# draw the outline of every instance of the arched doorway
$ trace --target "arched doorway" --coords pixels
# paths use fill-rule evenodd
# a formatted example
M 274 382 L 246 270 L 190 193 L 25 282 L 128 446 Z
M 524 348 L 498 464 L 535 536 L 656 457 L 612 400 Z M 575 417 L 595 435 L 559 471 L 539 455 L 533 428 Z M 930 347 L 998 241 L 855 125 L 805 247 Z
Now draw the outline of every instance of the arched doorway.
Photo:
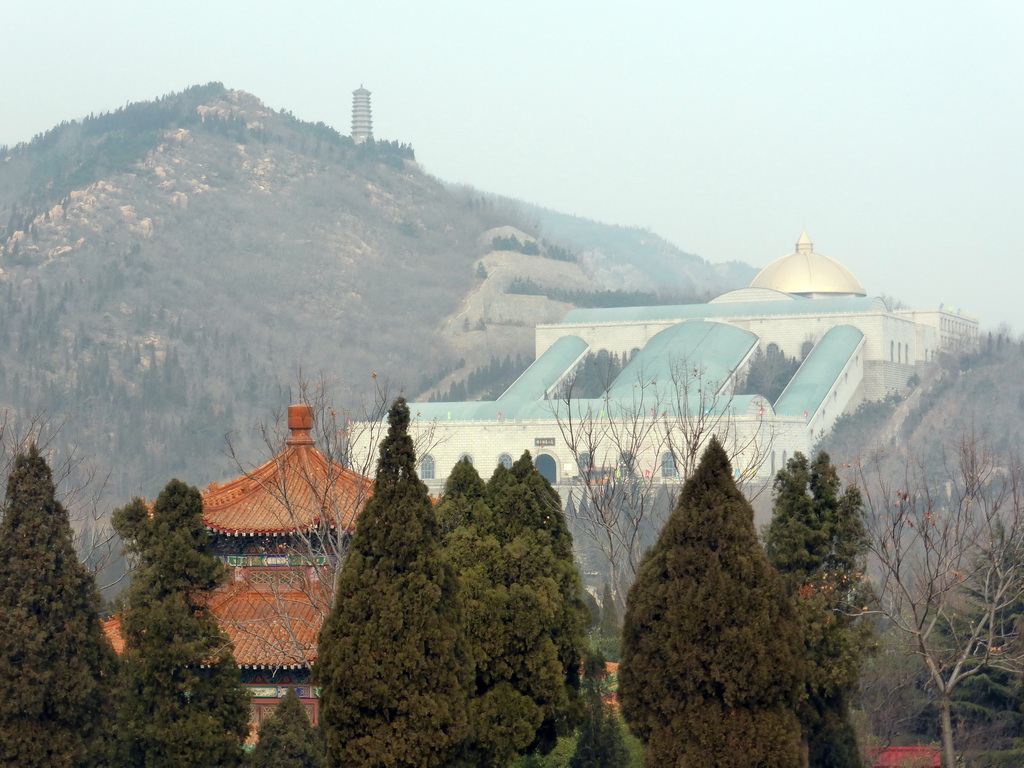
M 557 465 L 555 460 L 552 456 L 545 454 L 539 454 L 536 459 L 536 467 L 540 474 L 553 484 L 557 483 Z

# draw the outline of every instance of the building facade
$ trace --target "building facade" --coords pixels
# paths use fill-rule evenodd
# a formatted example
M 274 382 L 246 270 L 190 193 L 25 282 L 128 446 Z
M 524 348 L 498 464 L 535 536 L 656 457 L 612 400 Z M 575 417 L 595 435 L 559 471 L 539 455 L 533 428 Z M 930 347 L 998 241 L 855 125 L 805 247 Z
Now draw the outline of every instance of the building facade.
M 901 392 L 944 351 L 978 343 L 978 319 L 950 309 L 895 310 L 879 296 L 870 296 L 847 267 L 817 252 L 804 232 L 794 251 L 766 266 L 746 288 L 729 292 L 704 304 L 571 310 L 560 323 L 538 325 L 535 332 L 536 361 L 495 401 L 412 404 L 417 444 L 421 446 L 420 475 L 436 492 L 457 460 L 469 456 L 485 479 L 498 463 L 509 463 L 529 449 L 540 471 L 557 485 L 573 485 L 583 473 L 634 471 L 648 478 L 677 479 L 714 433 L 728 447 L 737 475 L 767 482 L 795 451 L 808 452 L 839 418 L 862 402 Z M 758 394 L 739 394 L 756 353 L 773 349 L 801 362 L 795 374 L 774 402 Z M 614 355 L 629 361 L 601 398 L 573 397 L 572 385 L 587 354 Z

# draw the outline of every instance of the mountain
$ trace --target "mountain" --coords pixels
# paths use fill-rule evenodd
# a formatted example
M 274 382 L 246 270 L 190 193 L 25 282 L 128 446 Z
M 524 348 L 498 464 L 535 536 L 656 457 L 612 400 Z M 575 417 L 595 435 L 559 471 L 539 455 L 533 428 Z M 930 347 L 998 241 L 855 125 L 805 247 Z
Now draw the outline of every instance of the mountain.
M 737 286 L 747 286 L 758 272 L 758 268 L 738 262 L 712 264 L 698 256 L 686 252 L 650 231 L 635 227 L 612 226 L 528 204 L 521 204 L 525 213 L 535 218 L 539 229 L 556 242 L 566 242 L 581 250 L 581 260 L 595 280 L 610 289 L 624 287 L 630 290 L 657 292 L 668 286 L 687 285 L 705 301 Z
M 261 447 L 257 423 L 294 398 L 299 378 L 331 381 L 335 405 L 351 407 L 378 382 L 389 380 L 391 394 L 436 392 L 505 357 L 532 358 L 532 324 L 559 317 L 581 302 L 607 300 L 609 288 L 623 288 L 615 270 L 635 271 L 637 263 L 682 264 L 657 297 L 636 280 L 635 301 L 666 301 L 701 296 L 712 283 L 728 289 L 744 281 L 683 253 L 653 235 L 586 222 L 572 231 L 558 215 L 442 183 L 421 171 L 410 146 L 389 140 L 357 144 L 324 123 L 313 124 L 268 108 L 257 97 L 213 83 L 78 121 L 66 122 L 20 145 L 0 148 L 0 408 L 24 425 L 36 416 L 62 428 L 55 446 L 75 452 L 102 475 L 111 472 L 106 493 L 118 501 L 137 493 L 152 495 L 173 475 L 201 485 L 238 472 L 225 447 L 230 434 L 241 456 L 257 458 Z
M 942 483 L 954 457 L 958 441 L 965 436 L 976 436 L 995 456 L 1019 456 L 1024 445 L 1024 393 L 1018 383 L 1024 379 L 1024 341 L 1003 332 L 982 334 L 978 347 L 945 354 L 904 397 L 890 396 L 887 400 L 862 403 L 856 411 L 839 419 L 830 434 L 822 437 L 819 447 L 829 452 L 851 481 L 864 481 L 857 474 L 862 466 L 868 475 L 877 472 L 897 483 L 905 481 L 907 457 L 936 483 Z

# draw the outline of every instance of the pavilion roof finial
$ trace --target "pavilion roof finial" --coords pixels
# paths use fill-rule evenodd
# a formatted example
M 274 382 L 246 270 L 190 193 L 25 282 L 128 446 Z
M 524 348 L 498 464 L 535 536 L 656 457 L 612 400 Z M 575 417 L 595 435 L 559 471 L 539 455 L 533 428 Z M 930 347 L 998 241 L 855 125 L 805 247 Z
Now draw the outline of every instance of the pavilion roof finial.
M 314 445 L 310 432 L 315 424 L 312 409 L 307 403 L 288 406 L 288 425 L 291 434 L 286 441 L 286 446 Z

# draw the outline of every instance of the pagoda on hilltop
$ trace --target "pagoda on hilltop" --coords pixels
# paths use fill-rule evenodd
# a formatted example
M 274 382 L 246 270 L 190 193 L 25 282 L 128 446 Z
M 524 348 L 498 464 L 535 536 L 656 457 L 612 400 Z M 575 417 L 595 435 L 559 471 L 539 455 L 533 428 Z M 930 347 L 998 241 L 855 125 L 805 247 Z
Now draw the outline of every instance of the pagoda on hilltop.
M 373 137 L 372 129 L 371 92 L 361 85 L 353 93 L 352 120 L 351 137 L 356 144 L 362 144 Z
M 321 626 L 331 607 L 334 582 L 339 560 L 355 530 L 356 519 L 372 492 L 373 481 L 324 456 L 316 447 L 310 433 L 314 425 L 313 410 L 303 403 L 288 407 L 289 434 L 283 450 L 258 468 L 224 484 L 213 483 L 203 491 L 203 520 L 209 533 L 211 549 L 225 564 L 229 578 L 210 597 L 210 609 L 230 639 L 244 685 L 250 693 L 254 731 L 290 688 L 296 691 L 314 725 L 319 722 L 318 692 L 310 682 Z M 118 616 L 105 623 L 106 633 L 119 654 L 123 648 Z

